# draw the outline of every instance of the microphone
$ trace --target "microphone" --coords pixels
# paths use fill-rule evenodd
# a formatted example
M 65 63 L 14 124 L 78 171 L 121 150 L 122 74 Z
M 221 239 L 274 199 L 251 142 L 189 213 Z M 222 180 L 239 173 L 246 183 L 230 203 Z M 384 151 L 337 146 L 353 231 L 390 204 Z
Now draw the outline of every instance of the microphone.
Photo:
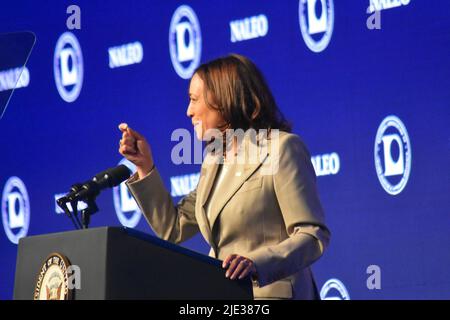
M 69 196 L 70 197 L 74 196 L 77 192 L 81 191 L 81 189 L 83 185 L 82 183 L 76 183 L 71 186 L 69 193 L 68 193 L 64 196 L 58 199 L 57 200 L 58 205 L 60 206 L 66 203 L 70 202 Z
M 72 221 L 76 229 L 82 228 L 87 229 L 90 221 L 90 216 L 98 211 L 98 208 L 95 202 L 95 199 L 103 189 L 115 187 L 130 177 L 131 171 L 124 165 L 119 165 L 119 166 L 107 169 L 94 176 L 92 179 L 82 184 L 77 183 L 72 186 L 69 193 L 57 200 L 57 204 L 62 208 Z M 77 214 L 77 205 L 78 201 L 84 201 L 87 205 L 87 207 L 81 211 L 82 219 L 82 223 L 80 223 Z M 70 203 L 74 212 L 74 215 L 71 214 L 67 206 L 68 201 Z
M 84 200 L 97 196 L 103 189 L 115 187 L 130 177 L 131 173 L 128 167 L 124 165 L 119 165 L 119 166 L 108 169 L 99 173 L 92 178 L 92 180 L 85 182 L 80 188 L 76 188 L 71 192 L 64 197 L 66 201 L 71 201 L 69 202 Z

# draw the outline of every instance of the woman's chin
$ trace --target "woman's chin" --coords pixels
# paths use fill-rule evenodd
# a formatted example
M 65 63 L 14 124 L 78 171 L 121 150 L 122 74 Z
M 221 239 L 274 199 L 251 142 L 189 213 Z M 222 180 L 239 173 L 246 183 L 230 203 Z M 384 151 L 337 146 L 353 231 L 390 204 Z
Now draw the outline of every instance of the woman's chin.
M 194 128 L 195 134 L 197 139 L 201 141 L 203 140 L 203 132 L 201 128 L 194 127 L 196 128 Z

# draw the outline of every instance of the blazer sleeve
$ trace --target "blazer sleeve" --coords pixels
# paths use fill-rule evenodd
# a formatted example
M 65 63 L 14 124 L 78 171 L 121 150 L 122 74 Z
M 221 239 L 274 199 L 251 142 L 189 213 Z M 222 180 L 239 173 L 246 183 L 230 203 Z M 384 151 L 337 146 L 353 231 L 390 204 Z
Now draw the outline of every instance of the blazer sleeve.
M 137 174 L 134 174 L 126 183 L 129 189 L 146 219 L 156 235 L 165 240 L 178 244 L 190 238 L 199 232 L 198 224 L 195 215 L 196 189 L 180 200 L 180 202 L 175 206 L 170 194 L 166 189 L 157 169 L 155 167 L 148 175 L 139 180 Z
M 311 158 L 305 146 L 298 136 L 289 134 L 284 137 L 280 137 L 279 158 L 278 156 L 279 166 L 278 171 L 273 175 L 273 179 L 275 192 L 285 224 L 288 238 L 276 245 L 262 247 L 250 253 L 248 257 L 254 261 L 257 271 L 257 282 L 259 286 L 263 286 L 291 275 L 310 265 L 322 255 L 329 242 L 330 233 L 325 224 L 323 210 L 318 195 L 316 184 L 316 175 L 311 162 Z

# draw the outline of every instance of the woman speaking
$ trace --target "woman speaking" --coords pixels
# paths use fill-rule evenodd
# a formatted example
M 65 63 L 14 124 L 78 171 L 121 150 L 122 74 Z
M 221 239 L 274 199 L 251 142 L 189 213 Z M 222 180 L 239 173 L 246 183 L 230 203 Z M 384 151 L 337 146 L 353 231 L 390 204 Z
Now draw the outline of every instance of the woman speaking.
M 254 298 L 271 299 L 319 299 L 318 293 L 310 267 L 323 253 L 329 242 L 330 233 L 325 224 L 323 211 L 316 188 L 316 177 L 307 148 L 297 135 L 290 133 L 290 126 L 280 112 L 263 76 L 254 63 L 242 56 L 233 54 L 199 66 L 190 81 L 187 114 L 195 128 L 197 138 L 205 141 L 208 152 L 203 160 L 199 182 L 197 188 L 175 205 L 165 187 L 153 160 L 151 149 L 144 137 L 123 122 L 119 127 L 122 132 L 119 151 L 124 157 L 136 165 L 137 171 L 127 182 L 128 187 L 150 225 L 157 235 L 163 239 L 175 243 L 180 243 L 201 232 L 211 247 L 210 256 L 223 260 L 224 275 L 232 280 L 252 276 Z M 246 133 L 242 139 L 228 133 L 237 131 Z M 253 135 L 249 132 L 266 133 Z

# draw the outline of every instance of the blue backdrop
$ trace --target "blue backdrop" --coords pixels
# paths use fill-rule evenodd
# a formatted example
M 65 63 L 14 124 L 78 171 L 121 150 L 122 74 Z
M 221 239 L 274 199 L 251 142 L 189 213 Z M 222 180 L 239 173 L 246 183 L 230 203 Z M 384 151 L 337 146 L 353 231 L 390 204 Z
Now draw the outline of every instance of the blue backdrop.
M 26 68 L 21 88 L 17 88 L 1 121 L 0 188 L 2 199 L 2 227 L 0 231 L 0 299 L 12 298 L 18 236 L 43 234 L 73 229 L 69 219 L 56 211 L 55 198 L 66 192 L 72 183 L 81 182 L 122 160 L 118 150 L 120 135 L 117 125 L 125 121 L 146 136 L 152 146 L 156 164 L 175 200 L 195 186 L 200 166 L 195 164 L 174 165 L 171 160 L 171 151 L 178 141 L 171 141 L 171 133 L 179 127 L 193 132 L 186 114 L 189 71 L 198 64 L 229 53 L 239 53 L 249 57 L 262 69 L 284 114 L 294 125 L 294 132 L 302 136 L 310 149 L 318 177 L 318 184 L 332 238 L 328 251 L 313 267 L 322 298 L 381 299 L 405 299 L 450 298 L 450 186 L 449 182 L 450 154 L 450 2 L 446 0 L 294 0 L 272 1 L 30 1 L 17 0 L 0 2 L 0 32 L 30 30 L 36 34 L 37 41 Z M 126 189 L 105 192 L 97 199 L 100 210 L 92 219 L 92 227 L 126 225 L 152 233 L 144 218 L 140 219 Z M 197 236 L 183 245 L 206 254 L 209 249 L 201 237 Z M 0 69 L 0 91 L 6 73 Z M 71 29 L 78 17 L 81 29 Z M 75 11 L 67 7 L 76 3 Z

